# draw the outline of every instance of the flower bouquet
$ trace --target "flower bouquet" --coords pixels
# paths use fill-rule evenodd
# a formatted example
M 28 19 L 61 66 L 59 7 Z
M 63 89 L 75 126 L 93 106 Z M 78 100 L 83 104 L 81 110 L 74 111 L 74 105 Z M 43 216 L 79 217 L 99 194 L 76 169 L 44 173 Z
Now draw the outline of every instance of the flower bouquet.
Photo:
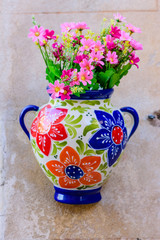
M 119 14 L 115 14 L 113 19 L 108 23 L 104 18 L 99 34 L 97 34 L 91 31 L 85 22 L 73 23 L 65 23 L 61 25 L 62 32 L 61 41 L 59 41 L 59 36 L 55 34 L 53 30 L 44 29 L 42 26 L 37 25 L 33 17 L 34 27 L 30 29 L 29 37 L 35 42 L 39 49 L 46 65 L 46 78 L 49 82 L 47 90 L 50 96 L 49 102 L 41 107 L 30 105 L 26 106 L 22 111 L 20 117 L 20 123 L 31 142 L 34 153 L 41 167 L 46 175 L 54 185 L 55 191 L 54 199 L 62 203 L 75 204 L 85 204 L 97 202 L 101 199 L 100 190 L 103 184 L 120 160 L 121 154 L 125 148 L 130 138 L 137 128 L 139 120 L 136 110 L 130 107 L 124 107 L 120 109 L 116 109 L 110 102 L 110 98 L 113 92 L 113 87 L 119 85 L 121 78 L 127 74 L 130 68 L 134 65 L 138 68 L 137 63 L 140 61 L 135 52 L 142 49 L 142 45 L 133 39 L 133 34 L 137 32 L 141 32 L 139 28 L 125 22 L 125 18 Z M 27 130 L 24 120 L 25 114 L 29 111 L 36 111 L 36 115 L 33 121 L 30 131 Z M 127 127 L 125 122 L 125 118 L 123 112 L 128 113 L 131 118 L 131 126 Z
M 141 30 L 131 24 L 127 24 L 124 17 L 117 13 L 118 14 L 114 14 L 114 18 L 108 23 L 104 17 L 100 32 L 98 34 L 91 31 L 85 22 L 80 22 L 76 23 L 72 22 L 68 23 L 66 22 L 61 25 L 62 34 L 60 43 L 59 36 L 55 34 L 54 30 L 45 29 L 41 26 L 36 24 L 35 18 L 33 16 L 33 21 L 34 27 L 30 29 L 29 38 L 33 38 L 32 39 L 38 47 L 46 65 L 46 78 L 49 82 L 47 89 L 47 91 L 53 99 L 59 96 L 62 100 L 66 99 L 70 99 L 70 95 L 74 95 L 79 96 L 89 90 L 93 90 L 110 89 L 119 85 L 121 78 L 128 73 L 129 69 L 134 65 L 139 68 L 137 63 L 141 60 L 134 54 L 138 50 L 142 50 L 142 44 L 133 39 L 133 33 L 141 33 Z

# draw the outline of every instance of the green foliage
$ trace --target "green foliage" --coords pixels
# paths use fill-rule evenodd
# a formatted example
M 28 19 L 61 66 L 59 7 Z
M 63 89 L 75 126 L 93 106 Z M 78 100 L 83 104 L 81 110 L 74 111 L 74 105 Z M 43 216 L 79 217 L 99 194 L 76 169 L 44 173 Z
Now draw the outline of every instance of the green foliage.
M 81 102 L 81 104 L 85 104 L 93 106 L 96 105 L 100 105 L 100 101 L 96 100 L 85 100 Z
M 118 87 L 118 85 L 120 81 L 119 82 L 120 78 L 120 75 L 118 73 L 114 73 L 110 79 L 109 81 L 108 88 L 113 88 L 114 85 L 117 85 Z
M 35 152 L 36 155 L 36 153 L 40 156 L 38 157 L 44 158 L 44 157 L 41 153 L 41 151 L 36 144 L 35 140 L 33 138 L 31 142 L 33 148 Z
M 115 72 L 115 69 L 113 68 L 111 68 L 109 69 L 104 72 L 100 72 L 98 76 L 98 80 L 102 88 L 103 87 L 105 89 L 109 88 L 108 87 L 108 82 L 111 78 Z
M 41 166 L 44 170 L 47 176 L 47 177 L 51 178 L 52 182 L 56 185 L 58 185 L 58 183 L 57 179 L 50 171 L 46 169 L 45 165 L 41 164 Z
M 73 110 L 76 111 L 77 109 L 78 112 L 83 113 L 89 109 L 91 109 L 89 107 L 85 107 L 77 106 L 78 107 L 74 107 L 70 110 L 73 111 Z
M 79 146 L 76 147 L 77 150 L 79 154 L 83 154 L 85 148 L 84 143 L 80 140 L 76 140 L 76 142 Z

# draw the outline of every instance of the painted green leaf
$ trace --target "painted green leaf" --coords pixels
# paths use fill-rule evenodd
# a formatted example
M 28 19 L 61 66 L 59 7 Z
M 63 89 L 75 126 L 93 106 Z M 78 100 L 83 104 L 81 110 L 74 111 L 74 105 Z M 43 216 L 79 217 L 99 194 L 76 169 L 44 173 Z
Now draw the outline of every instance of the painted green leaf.
M 102 102 L 107 103 L 108 103 L 109 106 L 110 102 L 110 99 L 106 99 Z
M 61 106 L 66 106 L 67 104 L 65 101 L 61 101 Z
M 38 155 L 42 158 L 44 158 L 44 156 L 38 151 L 37 150 Z
M 81 114 L 79 117 L 72 121 L 70 121 L 70 124 L 73 125 L 78 123 L 82 120 L 83 116 Z
M 72 126 L 67 124 L 64 125 L 66 126 L 68 131 L 70 135 L 71 137 L 72 135 L 72 139 L 76 137 L 77 133 L 76 129 Z
M 85 137 L 88 132 L 93 130 L 99 128 L 98 122 L 97 124 L 91 124 L 85 127 L 83 131 L 83 134 Z
M 67 103 L 72 106 L 74 106 L 74 103 L 77 103 L 79 101 L 71 100 L 65 100 L 66 102 Z
M 78 107 L 74 107 L 70 110 L 73 111 L 71 110 L 76 111 L 76 110 L 79 111 L 81 113 L 83 113 L 89 109 L 91 109 L 89 107 L 85 107 L 77 106 Z
M 53 99 L 49 101 L 51 102 L 50 103 L 54 105 L 55 101 Z
M 68 114 L 65 119 L 66 124 L 67 123 L 69 123 L 74 119 L 74 115 L 70 116 L 70 114 Z
M 53 150 L 51 154 L 52 155 L 56 155 L 57 153 L 57 148 L 55 144 L 53 144 Z
M 100 155 L 104 153 L 105 150 L 96 150 L 96 154 Z
M 93 154 L 96 155 L 96 152 L 93 150 L 91 149 L 86 151 L 85 150 L 84 155 L 87 155 L 88 156 Z
M 109 113 L 112 113 L 112 108 L 107 108 L 105 104 L 103 108 L 102 106 L 100 107 L 99 108 L 99 109 L 105 111 Z
M 85 100 L 81 102 L 81 104 L 85 104 L 93 106 L 96 105 L 100 105 L 100 101 L 96 100 Z
M 108 171 L 102 170 L 104 171 L 100 171 L 106 176 L 107 172 Z
M 80 124 L 78 125 L 74 125 L 75 128 L 79 128 L 83 125 Z
M 83 154 L 84 150 L 84 143 L 80 140 L 76 140 L 76 143 L 79 145 L 80 149 L 80 154 Z
M 56 146 L 58 147 L 62 147 L 66 146 L 67 142 L 68 141 L 58 142 L 55 141 Z

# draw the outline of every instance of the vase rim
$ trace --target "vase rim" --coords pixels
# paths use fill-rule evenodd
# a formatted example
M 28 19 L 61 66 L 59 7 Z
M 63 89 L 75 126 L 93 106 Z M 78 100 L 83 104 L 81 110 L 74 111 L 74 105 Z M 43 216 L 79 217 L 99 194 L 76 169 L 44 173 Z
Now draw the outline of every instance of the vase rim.
M 85 92 L 87 93 L 82 94 L 81 93 L 79 97 L 75 95 L 70 95 L 71 97 L 71 99 L 76 99 L 76 100 L 80 99 L 78 100 L 89 99 L 91 100 L 96 99 L 107 99 L 111 98 L 112 93 L 113 95 L 114 90 L 112 87 L 111 89 L 99 90 L 89 90 Z

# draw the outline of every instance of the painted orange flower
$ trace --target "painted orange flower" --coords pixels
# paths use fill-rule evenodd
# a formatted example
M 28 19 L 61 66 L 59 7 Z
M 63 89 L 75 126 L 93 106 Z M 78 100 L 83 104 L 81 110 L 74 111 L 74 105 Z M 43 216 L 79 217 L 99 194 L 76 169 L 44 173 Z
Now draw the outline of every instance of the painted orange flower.
M 83 158 L 80 161 L 80 158 L 78 154 L 72 147 L 68 146 L 67 146 L 61 151 L 60 156 L 60 161 L 54 160 L 49 161 L 46 165 L 48 168 L 55 176 L 59 177 L 59 185 L 63 188 L 76 188 L 80 186 L 81 184 L 86 185 L 92 185 L 97 183 L 101 181 L 101 174 L 95 170 L 99 167 L 101 160 L 102 159 L 98 156 L 87 156 Z

